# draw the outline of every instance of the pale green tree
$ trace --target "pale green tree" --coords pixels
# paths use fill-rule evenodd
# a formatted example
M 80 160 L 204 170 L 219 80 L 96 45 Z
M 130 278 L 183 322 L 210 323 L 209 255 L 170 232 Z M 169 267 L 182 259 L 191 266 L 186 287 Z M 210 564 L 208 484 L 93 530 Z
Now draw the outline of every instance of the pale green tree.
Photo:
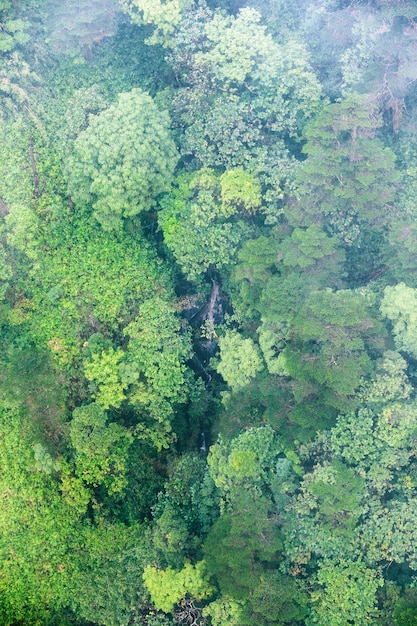
M 241 620 L 242 616 L 242 607 L 241 603 L 224 595 L 223 594 L 220 598 L 208 604 L 203 610 L 203 617 L 209 617 L 213 626 L 224 626 L 224 624 L 228 624 L 228 626 L 241 626 L 242 622 Z
M 415 358 L 417 357 L 417 289 L 408 286 L 403 283 L 399 283 L 398 285 L 385 287 L 384 296 L 381 303 L 381 311 L 384 316 L 391 320 L 396 344 L 398 349 L 403 350 Z
M 151 44 L 161 43 L 166 45 L 169 40 L 169 36 L 174 32 L 175 28 L 180 21 L 182 12 L 187 9 L 192 5 L 194 0 L 119 0 L 123 9 L 131 18 L 132 22 L 139 25 L 150 24 L 156 28 L 152 37 L 146 41 Z
M 109 350 L 101 352 L 101 354 L 93 353 L 92 357 L 85 362 L 84 372 L 87 379 L 94 382 L 95 390 L 92 395 L 96 402 L 105 409 L 111 407 L 118 408 L 122 402 L 126 399 L 125 391 L 128 386 L 128 382 L 123 375 L 123 368 L 121 363 L 125 353 L 120 349 L 115 350 L 109 347 Z M 132 382 L 138 378 L 138 373 L 132 377 Z
M 220 373 L 229 386 L 234 392 L 243 388 L 247 385 L 255 378 L 257 374 L 263 370 L 264 366 L 259 349 L 252 339 L 248 338 L 244 338 L 238 333 L 234 331 L 226 331 L 225 335 L 219 340 L 220 350 L 220 359 L 216 366 L 217 371 Z
M 281 453 L 281 447 L 272 428 L 266 427 L 252 428 L 242 433 L 230 442 L 223 441 L 221 437 L 218 442 L 211 447 L 208 460 L 211 475 L 222 496 L 229 500 L 233 490 L 242 485 L 249 491 L 260 494 L 263 488 L 273 478 L 272 474 Z
M 120 371 L 121 378 L 126 380 L 126 374 L 130 371 L 132 377 L 137 374 L 128 400 L 139 409 L 147 409 L 153 418 L 161 423 L 167 422 L 173 416 L 173 404 L 185 402 L 188 383 L 186 368 L 184 362 L 190 355 L 190 347 L 188 334 L 181 331 L 180 322 L 176 316 L 172 305 L 161 297 L 156 297 L 145 301 L 139 308 L 138 315 L 124 328 L 124 333 L 128 340 L 126 362 L 130 367 Z
M 80 133 L 74 143 L 74 150 L 68 157 L 65 168 L 69 192 L 75 203 L 84 206 L 91 204 L 96 218 L 108 230 L 120 226 L 122 217 L 129 217 L 150 209 L 155 205 L 156 197 L 169 189 L 174 169 L 178 158 L 175 146 L 169 130 L 169 118 L 167 113 L 159 110 L 150 96 L 139 89 L 135 89 L 130 92 L 120 94 L 118 102 L 91 119 L 88 127 Z
M 241 169 L 228 170 L 219 177 L 213 169 L 203 168 L 191 176 L 183 175 L 177 178 L 175 187 L 170 194 L 161 201 L 162 210 L 158 213 L 158 221 L 164 235 L 165 242 L 188 279 L 195 280 L 211 267 L 220 270 L 226 269 L 232 266 L 241 240 L 250 230 L 239 217 L 255 212 L 261 204 L 259 183 L 255 177 Z
M 319 588 L 312 592 L 313 613 L 306 623 L 310 626 L 345 626 L 350 623 L 354 626 L 362 626 L 375 624 L 377 598 L 375 593 L 382 584 L 382 579 L 379 572 L 368 567 L 361 561 L 346 560 L 339 562 L 323 562 L 320 567 L 317 576 Z
M 152 601 L 157 608 L 167 613 L 171 612 L 175 605 L 188 595 L 197 599 L 203 599 L 211 596 L 214 590 L 209 581 L 204 560 L 193 565 L 188 561 L 182 569 L 177 571 L 170 568 L 162 570 L 152 566 L 147 566 L 144 571 L 143 578 L 145 585 L 151 596 Z

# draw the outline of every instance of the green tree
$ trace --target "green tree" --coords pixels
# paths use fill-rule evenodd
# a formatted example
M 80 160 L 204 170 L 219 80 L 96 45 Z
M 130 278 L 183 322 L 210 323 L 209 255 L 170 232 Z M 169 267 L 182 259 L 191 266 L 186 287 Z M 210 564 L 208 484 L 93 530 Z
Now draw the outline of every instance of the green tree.
M 3 495 L 0 511 L 0 614 L 3 622 L 14 626 L 23 623 L 33 626 L 47 621 L 49 617 L 69 604 L 68 592 L 72 575 L 77 567 L 74 546 L 80 546 L 79 539 L 81 528 L 78 511 L 72 508 L 61 496 L 56 472 L 40 465 L 37 456 L 39 442 L 26 410 L 11 409 L 3 400 L 0 415 L 2 439 L 0 450 L 1 475 L 0 490 Z
M 115 332 L 119 333 L 133 319 L 139 304 L 152 297 L 157 291 L 167 295 L 171 293 L 167 275 L 139 231 L 132 236 L 122 232 L 117 234 L 105 232 L 88 217 L 65 208 L 60 218 L 53 220 L 54 227 L 46 233 L 42 242 L 42 253 L 36 270 L 28 276 L 26 288 L 31 303 L 25 320 L 29 326 L 31 337 L 40 346 L 49 348 L 61 365 L 75 368 L 75 360 L 82 358 L 91 359 L 93 354 L 108 350 L 113 342 L 105 343 Z M 98 347 L 96 339 L 101 336 L 106 346 Z
M 144 409 L 148 411 L 153 419 L 162 424 L 167 431 L 172 430 L 169 421 L 173 414 L 175 403 L 185 403 L 190 382 L 184 363 L 190 355 L 189 336 L 182 332 L 180 322 L 176 316 L 170 303 L 161 297 L 156 296 L 141 303 L 137 317 L 124 328 L 124 334 L 128 339 L 125 371 L 121 371 L 122 381 L 128 372 L 135 374 L 137 380 L 131 379 L 133 386 L 128 401 L 139 410 Z
M 297 172 L 298 185 L 297 202 L 286 211 L 287 219 L 295 226 L 310 226 L 314 224 L 322 224 L 343 242 L 350 245 L 356 240 L 360 242 L 360 234 L 367 225 L 380 225 L 389 213 L 388 208 L 394 200 L 399 174 L 395 168 L 395 154 L 374 136 L 380 123 L 375 104 L 369 97 L 351 94 L 339 102 L 325 106 L 314 120 L 305 126 L 304 135 L 307 141 L 302 151 L 308 156 Z
M 318 590 L 312 592 L 313 611 L 311 617 L 305 622 L 312 625 L 327 626 L 344 626 L 348 624 L 374 624 L 376 615 L 376 593 L 382 582 L 378 572 L 369 568 L 361 560 L 355 561 L 345 560 L 339 563 L 330 562 L 322 564 L 318 572 L 317 579 L 320 586 Z
M 229 502 L 234 489 L 243 486 L 247 490 L 258 495 L 262 493 L 273 478 L 275 466 L 282 453 L 282 447 L 272 428 L 267 426 L 252 428 L 240 434 L 229 442 L 220 439 L 216 444 L 211 447 L 208 460 L 211 475 L 222 496 Z
M 245 600 L 250 592 L 256 587 L 265 571 L 277 565 L 283 547 L 282 539 L 276 519 L 270 513 L 274 505 L 266 498 L 259 496 L 254 500 L 252 494 L 241 488 L 234 491 L 233 512 L 225 513 L 215 522 L 203 545 L 205 559 L 209 573 L 217 579 L 222 594 L 239 601 Z
M 131 18 L 133 23 L 140 25 L 147 24 L 151 24 L 156 28 L 152 36 L 147 42 L 151 44 L 158 43 L 167 44 L 169 37 L 174 31 L 181 18 L 182 11 L 189 8 L 194 0 L 170 0 L 162 2 L 161 0 L 119 0 L 124 10 Z
M 110 523 L 105 519 L 99 519 L 94 525 L 86 524 L 79 536 L 77 547 L 77 566 L 72 573 L 69 602 L 78 618 L 88 623 L 101 624 L 108 626 L 122 626 L 127 623 L 138 621 L 151 613 L 149 609 L 149 596 L 142 582 L 142 575 L 145 567 L 151 557 L 150 551 L 149 538 L 145 527 L 135 524 L 129 527 L 121 523 Z
M 350 45 L 345 49 L 340 59 L 345 88 L 354 89 L 362 93 L 370 93 L 385 112 L 386 121 L 395 133 L 400 129 L 406 108 L 405 104 L 410 94 L 410 89 L 416 78 L 415 68 L 416 54 L 413 42 L 414 7 L 409 2 L 386 2 L 382 0 L 369 7 L 364 2 L 359 8 L 359 12 L 352 12 Z
M 214 171 L 209 169 L 203 169 L 196 172 L 193 176 L 183 175 L 177 179 L 177 186 L 170 195 L 161 201 L 162 210 L 158 214 L 158 221 L 164 236 L 164 241 L 189 280 L 196 280 L 211 267 L 224 271 L 232 266 L 240 241 L 250 231 L 238 217 L 239 212 L 252 211 L 260 201 L 258 185 L 256 179 L 242 170 L 227 171 L 219 178 Z M 246 198 L 243 185 L 249 185 L 249 194 Z
M 132 435 L 119 424 L 109 423 L 107 415 L 103 408 L 96 404 L 91 404 L 74 410 L 70 428 L 70 439 L 75 452 L 76 471 L 88 485 L 97 486 L 103 483 L 110 493 L 120 491 L 126 486 L 126 463 L 129 447 L 132 442 Z
M 314 114 L 320 100 L 320 87 L 311 69 L 305 47 L 297 41 L 288 41 L 285 46 L 278 45 L 260 23 L 261 15 L 252 7 L 243 7 L 234 16 L 212 12 L 202 5 L 185 14 L 171 40 L 172 47 L 169 60 L 181 85 L 175 94 L 172 103 L 173 119 L 183 132 L 181 140 L 184 153 L 192 155 L 205 167 L 219 167 L 227 169 L 242 168 L 257 176 L 261 182 L 266 201 L 265 210 L 276 217 L 277 203 L 282 200 L 282 181 L 292 176 L 292 161 L 287 154 L 297 143 L 299 131 L 305 120 Z
M 293 308 L 287 344 L 276 359 L 282 367 L 281 374 L 292 377 L 295 381 L 294 394 L 296 399 L 301 400 L 319 398 L 323 404 L 344 411 L 349 410 L 355 401 L 354 396 L 364 377 L 372 372 L 371 354 L 383 347 L 384 330 L 381 323 L 374 315 L 362 294 L 347 290 L 331 291 L 312 291 L 298 312 Z
M 259 349 L 251 338 L 244 339 L 237 332 L 227 331 L 225 335 L 219 340 L 220 352 L 220 359 L 216 366 L 217 371 L 220 373 L 231 389 L 235 392 L 245 387 L 264 367 L 262 361 Z
M 211 596 L 214 589 L 210 586 L 204 561 L 200 561 L 195 566 L 187 562 L 181 570 L 176 571 L 171 568 L 164 570 L 160 570 L 151 566 L 147 566 L 144 571 L 143 577 L 145 585 L 149 592 L 155 607 L 167 613 L 171 612 L 175 604 L 177 604 L 188 595 L 197 599 L 202 599 Z
M 222 626 L 227 623 L 230 626 L 240 626 L 242 614 L 241 603 L 234 600 L 224 595 L 207 605 L 203 610 L 203 617 L 209 617 L 213 625 L 214 626 Z
M 68 182 L 68 190 L 75 203 L 84 206 L 91 204 L 94 210 L 94 215 L 105 229 L 119 228 L 122 217 L 130 217 L 153 207 L 157 196 L 163 192 L 169 190 L 173 172 L 178 159 L 175 147 L 169 131 L 169 119 L 167 113 L 159 110 L 150 96 L 139 89 L 135 89 L 128 93 L 119 94 L 118 102 L 94 117 L 90 118 L 89 126 L 79 134 L 74 143 L 73 153 L 68 156 L 65 169 Z
M 19 18 L 14 19 L 4 14 L 4 9 L 9 7 L 0 5 L 0 52 L 8 52 L 12 50 L 16 47 L 27 42 L 29 38 L 28 32 L 25 32 L 28 26 L 24 20 Z
M 205 460 L 193 454 L 185 454 L 169 467 L 169 477 L 164 486 L 164 491 L 159 494 L 157 503 L 153 506 L 153 514 L 157 524 L 158 541 L 163 553 L 162 558 L 167 558 L 166 554 L 170 549 L 169 545 L 172 541 L 172 534 L 175 528 L 185 527 L 185 533 L 187 545 L 184 546 L 186 550 L 185 556 L 192 558 L 196 539 L 206 535 L 219 513 L 219 495 Z M 177 550 L 177 554 L 181 556 L 182 550 Z M 168 526 L 170 530 L 166 532 Z
M 112 407 L 119 408 L 120 404 L 126 399 L 125 391 L 128 386 L 128 382 L 123 375 L 123 371 L 121 364 L 124 354 L 119 348 L 116 352 L 113 348 L 108 348 L 110 350 L 101 352 L 101 354 L 93 353 L 92 357 L 85 362 L 84 372 L 87 379 L 93 382 L 98 391 L 91 393 L 97 403 L 105 409 Z M 135 382 L 138 377 L 138 373 L 133 372 L 133 376 L 131 376 L 131 382 Z
M 298 624 L 304 624 L 304 619 L 307 615 L 308 598 L 307 594 L 294 578 L 275 571 L 264 573 L 259 584 L 255 588 L 249 596 L 249 602 L 243 607 L 240 624 L 247 626 L 256 626 L 261 623 L 266 625 L 287 626 Z
M 385 287 L 384 296 L 381 302 L 381 312 L 393 323 L 393 331 L 397 347 L 415 357 L 417 356 L 417 338 L 415 331 L 417 316 L 417 290 L 402 283 L 397 285 Z
M 414 626 L 417 622 L 417 598 L 414 589 L 407 589 L 402 597 L 398 599 L 394 607 L 393 616 L 395 626 Z

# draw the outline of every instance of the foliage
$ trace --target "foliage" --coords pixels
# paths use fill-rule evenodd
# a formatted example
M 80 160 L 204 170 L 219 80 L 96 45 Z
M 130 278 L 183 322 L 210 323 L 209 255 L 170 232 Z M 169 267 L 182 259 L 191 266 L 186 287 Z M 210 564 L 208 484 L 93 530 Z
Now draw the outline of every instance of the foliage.
M 149 592 L 153 602 L 157 608 L 167 613 L 171 611 L 175 605 L 188 594 L 192 597 L 199 599 L 208 597 L 212 594 L 213 590 L 209 584 L 205 570 L 205 561 L 201 561 L 194 566 L 190 563 L 186 563 L 180 571 L 176 571 L 169 568 L 165 570 L 159 570 L 155 567 L 149 566 L 145 568 L 143 576 L 145 585 Z
M 261 17 L 258 11 L 251 7 L 236 8 L 235 15 L 225 15 L 219 12 L 212 12 L 203 5 L 198 5 L 184 15 L 170 41 L 171 52 L 168 58 L 178 79 L 180 87 L 174 95 L 172 102 L 173 120 L 179 128 L 182 151 L 203 166 L 227 169 L 243 168 L 259 178 L 264 196 L 268 203 L 265 209 L 274 220 L 282 197 L 283 181 L 292 177 L 293 161 L 289 154 L 297 143 L 300 127 L 315 113 L 320 97 L 320 87 L 311 70 L 305 47 L 296 40 L 288 41 L 284 47 L 276 43 L 260 22 Z
M 94 117 L 90 118 L 89 126 L 79 134 L 74 143 L 74 152 L 68 156 L 65 168 L 69 192 L 75 203 L 81 206 L 92 204 L 95 216 L 106 230 L 120 227 L 120 217 L 133 216 L 154 206 L 156 197 L 163 192 L 168 190 L 177 159 L 176 150 L 169 131 L 169 119 L 166 113 L 159 111 L 151 97 L 139 89 L 135 89 L 128 93 L 120 94 L 118 102 Z
M 100 355 L 93 353 L 92 357 L 85 362 L 85 375 L 88 380 L 93 381 L 97 385 L 98 391 L 92 394 L 98 404 L 107 409 L 111 406 L 119 408 L 121 403 L 126 399 L 124 391 L 127 387 L 127 381 L 121 379 L 121 362 L 124 354 L 122 350 L 114 351 L 112 347 L 107 352 L 103 351 Z M 131 380 L 134 382 L 139 375 L 135 373 Z
M 367 567 L 363 562 L 346 560 L 340 563 L 329 563 L 320 567 L 317 577 L 320 588 L 312 593 L 313 605 L 313 613 L 307 623 L 320 625 L 343 626 L 347 623 L 366 624 L 375 623 L 373 619 L 376 615 L 376 590 L 382 583 L 376 572 Z
M 326 223 L 326 229 L 350 246 L 357 241 L 365 224 L 374 224 L 382 222 L 387 209 L 395 198 L 395 184 L 400 179 L 395 167 L 395 154 L 374 136 L 381 123 L 374 102 L 369 97 L 351 94 L 339 102 L 325 106 L 314 120 L 305 126 L 304 134 L 307 141 L 302 151 L 308 156 L 297 172 L 298 183 L 298 202 L 287 214 L 289 222 L 297 226 L 308 226 Z
M 417 430 L 415 310 L 416 268 L 416 10 L 408 0 L 258 0 L 250 7 L 238 0 L 64 0 L 0 0 L 0 325 L 0 623 L 13 625 L 111 626 L 203 623 L 219 626 L 405 625 L 415 623 L 417 552 Z
M 151 24 L 156 27 L 154 34 L 148 41 L 150 44 L 161 43 L 165 44 L 181 19 L 181 12 L 192 4 L 193 0 L 170 0 L 162 2 L 159 0 L 119 0 L 124 10 L 128 13 L 134 23 L 139 24 Z
M 133 240 L 125 232 L 115 236 L 103 232 L 94 224 L 89 223 L 84 217 L 75 217 L 70 213 L 64 213 L 62 221 L 54 224 L 55 228 L 49 234 L 39 265 L 33 274 L 31 289 L 33 309 L 31 322 L 32 334 L 42 346 L 48 345 L 60 362 L 70 363 L 74 355 L 79 355 L 85 341 L 98 334 L 104 335 L 126 325 L 132 318 L 132 308 L 155 293 L 155 287 L 164 292 L 167 288 L 167 280 L 160 270 L 160 265 L 142 237 L 138 236 Z M 107 286 L 103 293 L 103 280 Z
M 92 404 L 74 410 L 70 428 L 70 439 L 75 452 L 76 471 L 87 484 L 95 486 L 103 483 L 110 493 L 121 491 L 126 484 L 125 469 L 128 449 L 132 441 L 132 435 L 121 426 L 114 423 L 107 424 L 107 416 L 103 408 L 96 404 Z
M 235 504 L 233 513 L 225 513 L 215 523 L 209 533 L 203 547 L 208 570 L 218 581 L 222 594 L 241 601 L 245 599 L 250 591 L 260 582 L 264 570 L 276 566 L 279 554 L 282 549 L 282 540 L 276 520 L 268 515 L 271 505 L 266 498 L 258 497 L 255 503 L 250 493 L 241 489 L 236 494 Z
M 416 340 L 414 336 L 415 321 L 417 301 L 415 289 L 407 286 L 403 283 L 399 283 L 398 285 L 385 287 L 384 296 L 381 302 L 381 311 L 386 317 L 392 321 L 394 335 L 398 349 L 401 349 L 415 357 L 417 354 L 417 347 Z
M 234 392 L 246 386 L 257 373 L 263 369 L 263 365 L 258 348 L 250 338 L 244 339 L 237 333 L 232 331 L 227 331 L 220 341 L 220 360 L 216 367 L 217 370 L 222 376 Z
M 191 280 L 195 280 L 210 268 L 221 270 L 232 265 L 240 242 L 248 230 L 240 220 L 231 219 L 233 215 L 246 210 L 251 211 L 259 200 L 256 180 L 242 170 L 227 171 L 219 178 L 213 170 L 201 169 L 192 176 L 182 176 L 177 179 L 177 188 L 165 199 L 161 201 L 162 210 L 158 213 L 158 221 L 164 236 L 164 241 L 184 273 Z M 242 201 L 241 184 L 250 184 L 251 197 Z M 238 186 L 231 188 L 232 179 Z M 236 182 L 236 175 L 240 178 Z

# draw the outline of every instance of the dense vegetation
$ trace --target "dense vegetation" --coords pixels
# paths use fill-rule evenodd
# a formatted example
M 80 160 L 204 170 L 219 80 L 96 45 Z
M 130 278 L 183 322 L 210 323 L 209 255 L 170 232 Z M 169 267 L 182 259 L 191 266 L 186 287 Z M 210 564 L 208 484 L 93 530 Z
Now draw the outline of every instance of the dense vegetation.
M 9 626 L 417 626 L 417 8 L 413 0 L 0 0 L 0 326 L 0 623 Z

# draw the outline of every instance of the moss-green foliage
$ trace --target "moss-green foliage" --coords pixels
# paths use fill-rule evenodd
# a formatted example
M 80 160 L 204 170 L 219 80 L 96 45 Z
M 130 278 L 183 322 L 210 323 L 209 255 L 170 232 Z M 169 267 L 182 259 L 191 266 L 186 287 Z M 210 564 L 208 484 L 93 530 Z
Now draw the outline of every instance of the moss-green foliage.
M 325 222 L 327 229 L 349 245 L 360 240 L 361 229 L 367 224 L 382 223 L 387 216 L 383 209 L 394 201 L 399 174 L 395 168 L 395 154 L 374 136 L 380 123 L 373 101 L 363 96 L 352 94 L 339 102 L 325 106 L 315 120 L 306 126 L 304 131 L 307 142 L 303 148 L 307 158 L 297 172 L 298 182 L 298 202 L 286 213 L 291 224 L 307 226 Z
M 104 233 L 83 217 L 78 218 L 65 211 L 61 220 L 55 221 L 47 234 L 44 251 L 32 279 L 33 334 L 44 347 L 50 340 L 57 339 L 55 347 L 49 342 L 49 347 L 62 360 L 68 362 L 78 353 L 84 341 L 99 331 L 105 334 L 127 323 L 131 317 L 130 307 L 148 297 L 154 290 L 150 283 L 160 282 L 160 292 L 166 291 L 166 280 L 158 268 L 158 263 L 146 243 L 140 237 L 133 239 L 124 233 L 114 236 Z M 103 291 L 103 278 L 107 289 Z
M 403 626 L 414 623 L 417 529 L 415 290 L 416 286 L 415 9 L 410 1 L 373 2 L 257 0 L 250 8 L 237 0 L 179 1 L 99 0 L 0 0 L 0 443 L 0 622 L 12 626 L 150 626 L 197 622 L 202 626 Z
M 91 117 L 88 127 L 80 133 L 74 143 L 73 153 L 69 155 L 65 167 L 69 192 L 75 203 L 82 207 L 92 203 L 95 216 L 106 230 L 119 227 L 121 217 L 133 216 L 154 206 L 156 197 L 163 192 L 168 190 L 177 160 L 177 154 L 169 130 L 169 119 L 166 112 L 159 111 L 151 97 L 138 88 L 128 93 L 120 94 L 117 104 L 113 105 L 95 117 Z
M 376 613 L 376 591 L 382 583 L 377 572 L 370 569 L 361 561 L 353 562 L 345 561 L 340 564 L 330 563 L 321 567 L 318 573 L 318 583 L 322 587 L 312 593 L 313 607 L 313 613 L 307 623 L 320 625 L 343 626 L 348 623 L 360 624 L 372 623 Z
M 151 566 L 145 568 L 143 576 L 145 585 L 149 592 L 155 607 L 167 613 L 171 612 L 173 607 L 189 594 L 191 596 L 200 600 L 213 594 L 213 589 L 209 584 L 204 561 L 201 561 L 194 566 L 190 563 L 186 563 L 182 569 L 178 571 L 169 568 L 165 570 L 159 570 Z
M 250 233 L 248 226 L 240 219 L 239 213 L 250 212 L 258 207 L 260 202 L 258 183 L 254 177 L 241 170 L 227 171 L 219 178 L 213 170 L 203 169 L 191 176 L 182 176 L 177 179 L 177 186 L 168 197 L 161 201 L 162 210 L 158 213 L 158 221 L 164 236 L 164 241 L 184 273 L 191 280 L 195 280 L 210 268 L 215 268 L 220 271 L 228 270 L 233 264 L 240 241 Z M 248 184 L 251 192 L 250 197 L 242 199 L 241 185 Z M 232 179 L 235 185 L 231 187 Z

